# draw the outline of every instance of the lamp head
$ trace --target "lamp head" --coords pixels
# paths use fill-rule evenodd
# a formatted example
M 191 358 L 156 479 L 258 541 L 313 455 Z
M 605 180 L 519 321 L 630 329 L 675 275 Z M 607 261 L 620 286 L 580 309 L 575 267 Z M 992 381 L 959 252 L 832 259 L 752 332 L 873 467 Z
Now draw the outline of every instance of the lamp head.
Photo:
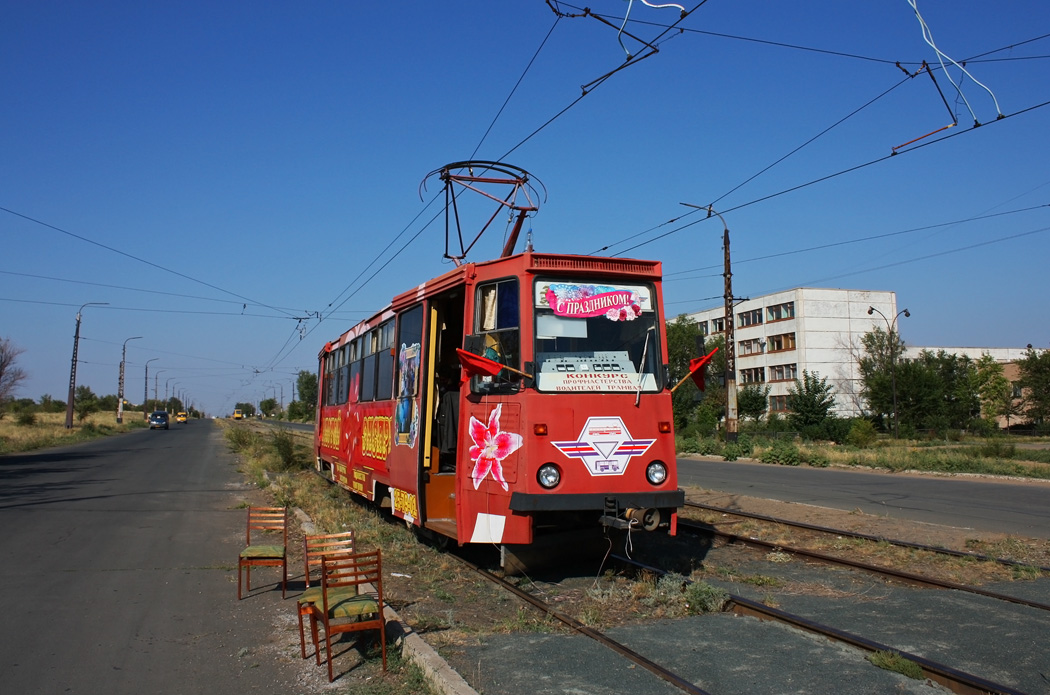
M 910 313 L 907 308 L 904 311 L 904 316 L 906 317 L 910 317 Z
M 874 307 L 873 306 L 869 306 L 867 313 L 869 315 L 873 315 L 874 311 Z

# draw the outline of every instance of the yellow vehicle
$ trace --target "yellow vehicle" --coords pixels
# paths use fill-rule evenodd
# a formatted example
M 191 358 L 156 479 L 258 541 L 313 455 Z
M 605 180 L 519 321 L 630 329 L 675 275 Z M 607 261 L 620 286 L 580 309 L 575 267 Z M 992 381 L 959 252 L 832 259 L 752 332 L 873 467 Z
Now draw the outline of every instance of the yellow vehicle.
M 239 409 L 235 409 L 233 413 L 233 419 L 238 420 L 243 419 L 243 414 L 241 410 Z
M 186 412 L 178 412 L 176 416 L 176 422 L 182 423 L 186 423 L 188 420 L 188 416 Z

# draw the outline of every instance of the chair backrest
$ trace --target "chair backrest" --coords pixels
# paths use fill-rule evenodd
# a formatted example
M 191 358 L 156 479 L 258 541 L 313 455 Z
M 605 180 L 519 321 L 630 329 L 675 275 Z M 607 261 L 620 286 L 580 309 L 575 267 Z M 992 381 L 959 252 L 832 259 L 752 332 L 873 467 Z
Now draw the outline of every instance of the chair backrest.
M 283 507 L 249 507 L 248 511 L 246 545 L 252 545 L 252 532 L 273 532 L 282 534 L 282 544 L 287 545 L 287 509 Z
M 383 603 L 382 580 L 381 551 L 378 549 L 371 552 L 329 555 L 322 556 L 322 591 L 324 598 L 324 611 L 328 609 L 328 592 L 333 589 L 356 587 L 361 594 L 361 585 L 366 584 L 373 585 L 381 609 Z
M 311 580 L 311 571 L 315 568 L 320 569 L 323 557 L 327 555 L 344 554 L 352 554 L 355 549 L 354 531 L 349 531 L 330 534 L 316 534 L 304 536 L 304 567 L 305 585 L 309 588 Z

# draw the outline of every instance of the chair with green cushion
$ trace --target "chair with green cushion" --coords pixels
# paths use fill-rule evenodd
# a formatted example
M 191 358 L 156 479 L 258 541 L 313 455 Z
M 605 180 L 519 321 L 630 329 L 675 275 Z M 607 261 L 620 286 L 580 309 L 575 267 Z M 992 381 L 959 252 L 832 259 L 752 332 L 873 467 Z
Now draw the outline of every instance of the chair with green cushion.
M 282 567 L 282 598 L 286 597 L 287 573 L 287 509 L 283 507 L 248 507 L 246 546 L 240 553 L 238 563 L 238 599 L 242 599 L 242 568 L 247 574 L 247 590 L 251 593 L 251 568 L 259 566 Z
M 306 658 L 303 617 L 310 615 L 311 608 L 309 604 L 321 601 L 321 586 L 311 586 L 311 573 L 315 568 L 319 570 L 323 556 L 353 553 L 355 548 L 354 531 L 350 531 L 330 534 L 314 534 L 305 536 L 303 550 L 305 591 L 298 599 L 297 606 L 302 659 Z M 354 586 L 348 591 L 355 595 L 358 587 Z
M 311 632 L 319 664 L 319 646 L 318 623 L 322 623 L 325 634 L 326 657 L 330 682 L 334 680 L 333 671 L 332 636 L 342 633 L 369 630 L 379 630 L 383 669 L 387 669 L 386 654 L 385 623 L 383 609 L 381 550 L 366 553 L 327 555 L 322 557 L 321 587 L 321 599 L 310 604 Z

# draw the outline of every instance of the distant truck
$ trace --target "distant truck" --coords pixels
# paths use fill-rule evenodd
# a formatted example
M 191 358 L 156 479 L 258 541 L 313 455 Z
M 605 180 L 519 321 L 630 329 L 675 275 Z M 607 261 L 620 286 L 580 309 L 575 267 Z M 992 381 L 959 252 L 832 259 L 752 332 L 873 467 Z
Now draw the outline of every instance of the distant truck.
M 238 420 L 243 419 L 243 415 L 242 410 L 239 409 L 235 409 L 233 413 L 233 419 Z

